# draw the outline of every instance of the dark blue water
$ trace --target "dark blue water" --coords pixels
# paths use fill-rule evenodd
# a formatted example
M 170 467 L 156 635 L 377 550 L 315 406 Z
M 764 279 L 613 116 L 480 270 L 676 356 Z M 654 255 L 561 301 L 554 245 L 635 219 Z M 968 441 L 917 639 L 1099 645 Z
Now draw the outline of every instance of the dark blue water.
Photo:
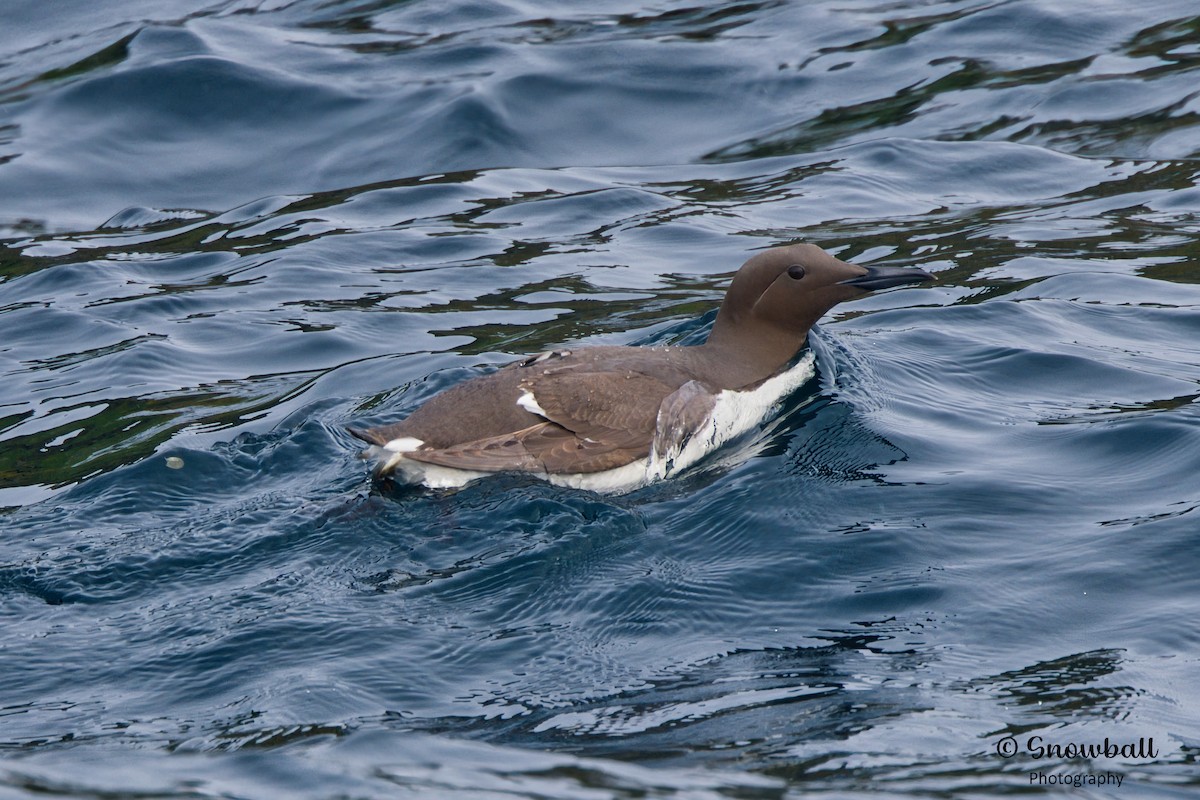
M 610 798 L 983 797 L 1029 792 L 1089 797 L 1193 797 L 1200 786 L 1200 24 L 1196 3 L 992 2 L 488 3 L 244 0 L 198 3 L 5 0 L 0 18 L 0 797 Z M 818 375 L 790 400 L 754 457 L 614 498 L 504 476 L 453 492 L 373 487 L 344 424 L 394 421 L 442 388 L 547 345 L 702 340 L 730 273 L 757 248 L 808 240 L 861 263 L 923 266 L 939 281 L 838 307 L 812 338 Z M 1105 754 L 1103 744 L 1152 740 L 1154 752 Z M 1070 744 L 1102 746 L 1086 758 L 1061 750 Z

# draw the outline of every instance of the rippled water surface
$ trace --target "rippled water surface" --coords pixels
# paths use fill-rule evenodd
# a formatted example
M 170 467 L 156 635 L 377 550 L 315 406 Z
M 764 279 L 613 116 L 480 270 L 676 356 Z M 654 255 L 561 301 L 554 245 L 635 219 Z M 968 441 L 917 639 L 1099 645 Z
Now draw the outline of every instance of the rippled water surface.
M 1063 790 L 1044 776 L 1122 780 L 1067 788 L 1076 797 L 1192 797 L 1200 785 L 1200 188 L 1200 16 L 1193 0 L 1133 4 L 1073 1 L 622 3 L 245 0 L 4 1 L 0 21 L 0 797 L 795 798 L 813 796 L 977 797 Z M 549 345 L 702 341 L 731 272 L 758 248 L 806 240 L 863 263 L 923 266 L 939 280 L 839 307 L 811 338 L 818 375 L 787 402 L 753 457 L 618 497 L 503 476 L 450 493 L 373 486 L 344 424 L 395 421 L 442 388 Z M 1104 742 L 1154 749 L 1074 758 L 1034 747 Z

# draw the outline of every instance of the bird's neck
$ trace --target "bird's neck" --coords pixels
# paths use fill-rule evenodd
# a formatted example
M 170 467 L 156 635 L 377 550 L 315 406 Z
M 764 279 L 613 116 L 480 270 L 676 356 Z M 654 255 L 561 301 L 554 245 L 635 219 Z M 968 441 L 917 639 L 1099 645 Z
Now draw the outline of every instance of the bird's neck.
M 777 373 L 793 360 L 806 341 L 806 334 L 786 330 L 752 320 L 741 320 L 735 325 L 719 316 L 707 341 L 699 347 L 705 352 L 705 361 L 710 361 L 722 377 L 723 388 L 739 388 L 759 383 Z

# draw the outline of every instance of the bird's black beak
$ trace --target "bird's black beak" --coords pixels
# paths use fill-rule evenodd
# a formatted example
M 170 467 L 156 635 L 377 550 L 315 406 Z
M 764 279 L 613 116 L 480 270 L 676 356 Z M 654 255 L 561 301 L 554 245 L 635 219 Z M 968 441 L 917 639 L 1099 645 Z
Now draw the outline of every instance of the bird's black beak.
M 934 279 L 932 275 L 922 270 L 913 268 L 860 266 L 868 272 L 864 275 L 838 282 L 842 285 L 854 286 L 865 291 L 875 291 L 892 287 L 929 281 Z

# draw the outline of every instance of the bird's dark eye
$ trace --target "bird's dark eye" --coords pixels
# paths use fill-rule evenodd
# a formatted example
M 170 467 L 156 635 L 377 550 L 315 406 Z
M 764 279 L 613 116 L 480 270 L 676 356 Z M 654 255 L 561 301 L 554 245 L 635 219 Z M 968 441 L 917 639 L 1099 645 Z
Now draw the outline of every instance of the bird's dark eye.
M 797 264 L 788 267 L 787 272 L 789 277 L 795 280 L 801 280 L 805 275 L 805 270 L 803 266 Z

